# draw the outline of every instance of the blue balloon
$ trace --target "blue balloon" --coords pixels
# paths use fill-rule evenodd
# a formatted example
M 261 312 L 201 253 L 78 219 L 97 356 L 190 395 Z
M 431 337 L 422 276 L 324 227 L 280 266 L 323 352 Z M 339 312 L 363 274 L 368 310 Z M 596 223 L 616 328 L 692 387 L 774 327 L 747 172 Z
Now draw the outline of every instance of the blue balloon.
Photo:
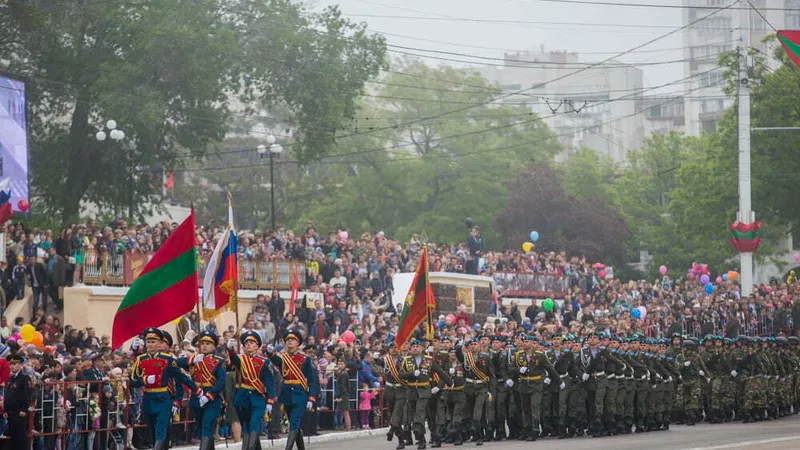
M 635 308 L 631 310 L 631 317 L 635 319 L 640 319 L 641 315 L 641 311 L 637 308 Z
M 534 242 L 538 241 L 539 237 L 539 233 L 536 231 L 532 231 L 530 235 L 530 238 L 532 242 Z
M 713 293 L 714 289 L 714 287 L 713 285 L 709 283 L 710 284 L 706 284 L 704 288 L 705 293 L 709 295 Z
M 722 276 L 723 281 L 727 281 L 728 279 L 728 277 L 726 273 L 723 273 Z

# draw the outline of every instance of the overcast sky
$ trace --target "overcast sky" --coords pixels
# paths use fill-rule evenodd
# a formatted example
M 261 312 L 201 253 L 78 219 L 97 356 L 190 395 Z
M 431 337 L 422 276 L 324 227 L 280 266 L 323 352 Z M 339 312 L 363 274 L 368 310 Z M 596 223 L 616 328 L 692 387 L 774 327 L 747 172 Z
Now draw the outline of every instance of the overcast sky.
M 386 34 L 389 44 L 431 50 L 455 52 L 488 57 L 502 57 L 504 51 L 537 50 L 543 45 L 546 51 L 565 50 L 578 53 L 582 61 L 594 62 L 603 60 L 662 35 L 681 26 L 681 9 L 618 7 L 551 3 L 528 0 L 310 0 L 315 9 L 338 3 L 343 13 L 355 21 L 366 22 L 370 30 Z M 629 63 L 679 60 L 683 58 L 681 31 L 618 59 Z M 645 86 L 654 86 L 682 79 L 682 63 L 673 63 L 667 65 L 643 66 Z M 427 59 L 428 64 L 449 64 L 460 67 L 465 64 Z M 676 4 L 679 0 L 649 0 L 648 3 Z M 430 54 L 441 58 L 472 59 L 459 56 Z M 430 18 L 425 20 L 409 18 L 414 16 Z M 415 53 L 423 53 L 416 50 L 408 50 Z

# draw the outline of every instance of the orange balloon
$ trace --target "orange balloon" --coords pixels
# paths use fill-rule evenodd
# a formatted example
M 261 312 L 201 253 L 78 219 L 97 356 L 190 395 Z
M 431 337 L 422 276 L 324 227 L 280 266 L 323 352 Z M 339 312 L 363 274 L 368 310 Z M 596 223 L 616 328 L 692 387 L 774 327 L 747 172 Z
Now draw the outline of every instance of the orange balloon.
M 36 331 L 33 337 L 29 343 L 33 345 L 37 348 L 41 348 L 43 346 L 44 340 L 43 336 L 41 332 Z

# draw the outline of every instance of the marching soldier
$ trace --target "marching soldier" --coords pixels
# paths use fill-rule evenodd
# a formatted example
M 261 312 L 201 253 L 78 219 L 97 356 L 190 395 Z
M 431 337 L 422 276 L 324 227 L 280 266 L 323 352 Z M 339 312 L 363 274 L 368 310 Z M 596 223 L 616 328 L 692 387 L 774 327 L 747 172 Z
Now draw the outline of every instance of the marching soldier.
M 193 415 L 200 431 L 200 445 L 199 450 L 212 450 L 214 446 L 214 430 L 223 405 L 223 391 L 225 387 L 226 367 L 225 358 L 213 354 L 220 340 L 217 335 L 208 331 L 203 331 L 193 338 L 192 345 L 200 350 L 192 359 L 185 357 L 178 359 L 178 366 L 189 371 L 191 377 L 202 391 L 201 395 L 192 395 L 189 401 L 189 407 L 192 408 Z
M 444 390 L 448 388 L 452 383 L 448 373 L 444 371 L 446 376 L 441 375 L 435 370 L 432 377 L 432 393 L 431 398 L 428 403 L 428 422 L 431 429 L 431 448 L 440 448 L 446 433 L 446 414 L 447 408 L 445 394 Z M 434 338 L 432 346 L 432 351 L 431 356 L 436 367 L 443 371 L 442 367 L 448 359 L 448 349 L 452 346 L 452 341 L 448 338 L 439 339 Z
M 679 365 L 682 384 L 685 420 L 688 426 L 694 426 L 701 418 L 702 396 L 701 379 L 705 373 L 706 369 L 702 359 L 696 354 L 697 342 L 692 339 L 687 339 L 682 342 L 683 352 L 677 356 L 677 362 Z M 734 370 L 731 374 L 734 376 L 738 373 Z
M 291 450 L 296 442 L 298 450 L 305 450 L 301 426 L 303 416 L 306 411 L 312 411 L 315 406 L 319 392 L 318 378 L 312 365 L 311 358 L 299 351 L 300 345 L 303 339 L 301 333 L 296 330 L 289 330 L 284 335 L 285 351 L 276 354 L 271 346 L 267 347 L 272 361 L 281 371 L 283 382 L 278 400 L 283 407 L 289 419 L 289 432 L 285 449 Z
M 457 351 L 458 358 L 464 365 L 466 386 L 464 390 L 466 399 L 466 420 L 471 420 L 470 429 L 476 445 L 483 445 L 484 437 L 484 413 L 486 402 L 491 400 L 491 391 L 495 389 L 496 378 L 494 374 L 490 354 L 480 351 L 480 345 L 479 338 L 474 338 L 470 341 L 467 351 L 460 347 Z
M 384 388 L 383 387 L 384 404 L 387 408 L 390 421 L 390 427 L 387 435 L 387 439 L 390 443 L 396 434 L 402 442 L 403 438 L 402 434 L 403 414 L 405 407 L 406 400 L 405 393 L 405 388 L 407 384 L 400 375 L 398 368 L 401 358 L 399 351 L 393 339 L 389 344 L 387 353 L 382 356 L 379 353 L 374 359 L 375 363 L 383 368 Z
M 508 416 L 509 398 L 511 387 L 507 385 L 505 381 L 509 379 L 509 359 L 506 351 L 503 349 L 505 342 L 503 338 L 498 336 L 493 336 L 491 343 L 491 348 L 489 352 L 495 376 L 500 382 L 495 383 L 495 391 L 492 395 L 493 399 L 492 404 L 494 411 L 494 428 L 489 430 L 490 435 L 486 437 L 489 439 L 493 436 L 495 441 L 500 441 L 506 438 L 506 421 Z
M 261 336 L 253 331 L 246 331 L 240 335 L 240 342 L 244 352 L 240 354 L 235 351 L 235 339 L 230 339 L 227 344 L 229 356 L 237 375 L 237 380 L 233 403 L 242 428 L 242 450 L 254 450 L 260 447 L 260 438 L 261 424 L 266 412 L 267 415 L 271 414 L 275 401 L 274 382 L 269 360 L 258 354 L 262 344 Z
M 142 333 L 145 341 L 145 353 L 137 356 L 132 366 L 130 378 L 132 388 L 143 387 L 144 393 L 143 397 L 142 410 L 154 450 L 166 450 L 167 431 L 173 404 L 173 399 L 169 389 L 170 382 L 176 380 L 190 387 L 195 394 L 203 394 L 196 384 L 179 369 L 176 360 L 169 354 L 159 351 L 163 341 L 163 335 L 161 331 L 155 328 L 148 328 Z
M 553 406 L 555 421 L 554 427 L 560 440 L 567 437 L 567 404 L 570 393 L 574 387 L 574 383 L 571 379 L 570 374 L 574 362 L 574 358 L 568 346 L 562 346 L 563 340 L 562 335 L 554 335 L 552 338 L 552 348 L 548 355 L 548 359 L 559 377 L 560 382 L 558 388 L 562 382 L 565 387 L 554 393 L 557 400 Z M 551 383 L 552 386 L 557 383 Z
M 447 438 L 444 442 L 453 443 L 457 446 L 463 445 L 464 436 L 468 434 L 468 428 L 464 427 L 466 400 L 464 390 L 466 382 L 464 365 L 459 360 L 456 348 L 450 348 L 448 355 L 448 359 L 442 367 L 448 374 L 452 382 L 451 386 L 445 388 L 444 394 L 447 407 L 447 418 L 450 424 Z
M 555 381 L 560 386 L 560 378 L 543 353 L 535 349 L 535 342 L 532 338 L 526 337 L 523 342 L 523 349 L 516 352 L 512 372 L 519 374 L 518 387 L 520 393 L 523 421 L 523 432 L 527 441 L 534 441 L 538 439 L 541 414 L 542 394 L 545 388 Z
M 418 449 L 426 449 L 425 428 L 425 423 L 427 412 L 427 404 L 432 394 L 438 392 L 439 388 L 431 384 L 435 365 L 431 356 L 422 353 L 423 343 L 419 340 L 412 340 L 410 355 L 402 359 L 399 372 L 400 376 L 408 383 L 407 396 L 407 405 Z M 401 444 L 397 448 L 404 448 L 404 443 L 401 439 Z
M 606 369 L 607 352 L 604 348 L 600 348 L 600 343 L 598 334 L 594 332 L 587 333 L 586 341 L 587 347 L 581 349 L 581 359 L 585 367 L 585 373 L 590 376 L 586 379 L 587 383 L 587 405 L 590 431 L 593 437 L 600 437 L 605 435 L 606 431 L 603 426 L 602 419 L 604 412 L 604 403 L 607 384 Z

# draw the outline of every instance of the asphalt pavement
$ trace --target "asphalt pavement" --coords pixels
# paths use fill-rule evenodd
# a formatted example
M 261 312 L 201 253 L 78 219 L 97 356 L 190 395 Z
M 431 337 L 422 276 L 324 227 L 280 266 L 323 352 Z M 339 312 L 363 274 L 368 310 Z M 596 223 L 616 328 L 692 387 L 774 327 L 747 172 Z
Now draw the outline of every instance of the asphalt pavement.
M 541 439 L 535 442 L 513 441 L 487 442 L 479 449 L 484 450 L 528 450 L 537 447 L 549 450 L 595 450 L 603 448 L 610 448 L 616 450 L 712 450 L 732 449 L 753 450 L 779 450 L 800 449 L 800 416 L 793 416 L 778 420 L 747 424 L 735 423 L 710 425 L 704 424 L 693 426 L 674 426 L 668 431 L 664 431 L 599 438 L 585 437 L 560 440 L 553 438 Z M 387 442 L 384 436 L 374 436 L 315 443 L 313 437 L 307 450 L 336 450 L 340 449 L 355 450 L 394 450 L 397 441 Z M 475 443 L 465 443 L 459 450 L 475 449 Z M 453 445 L 443 444 L 442 449 L 457 449 Z M 406 446 L 406 450 L 416 450 L 415 446 Z

